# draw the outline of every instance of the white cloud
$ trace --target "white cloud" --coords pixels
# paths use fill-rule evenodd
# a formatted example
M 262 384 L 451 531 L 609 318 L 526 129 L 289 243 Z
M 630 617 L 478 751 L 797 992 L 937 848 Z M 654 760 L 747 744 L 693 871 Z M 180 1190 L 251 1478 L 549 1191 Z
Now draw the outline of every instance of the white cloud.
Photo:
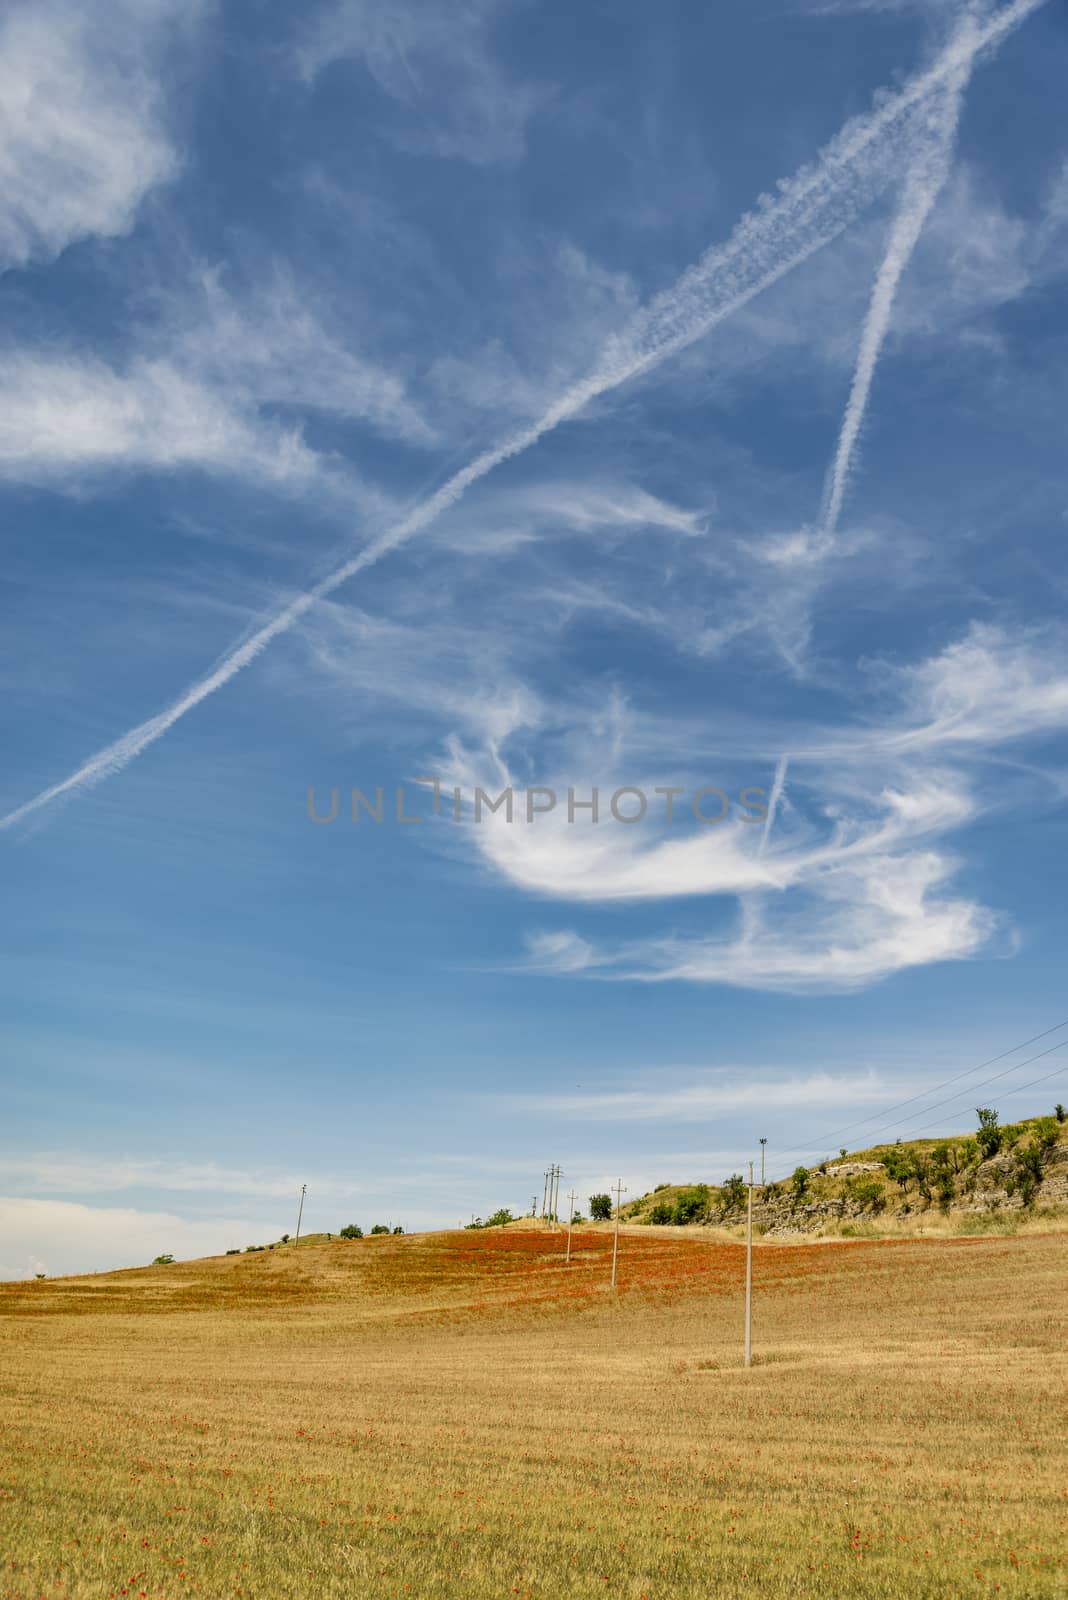
M 506 492 L 484 492 L 474 504 L 460 507 L 444 516 L 433 536 L 436 543 L 456 551 L 507 552 L 518 544 L 560 537 L 587 536 L 605 543 L 645 531 L 697 539 L 706 532 L 711 505 L 696 511 L 674 503 L 624 479 L 609 481 L 590 476 L 586 481 L 547 479 L 509 488 Z
M 987 947 L 999 924 L 996 916 L 978 903 L 943 893 L 953 865 L 936 851 L 915 851 L 825 870 L 807 880 L 798 902 L 773 907 L 753 898 L 744 903 L 741 928 L 737 938 L 718 941 L 664 941 L 620 953 L 619 972 L 633 978 L 723 983 L 738 987 L 793 992 L 837 992 L 866 986 L 912 967 L 972 957 Z
M 503 1097 L 500 1104 L 510 1111 L 556 1114 L 566 1118 L 624 1121 L 689 1120 L 759 1109 L 769 1112 L 828 1106 L 860 1105 L 893 1099 L 900 1087 L 883 1081 L 875 1073 L 835 1075 L 823 1072 L 779 1078 L 754 1073 L 752 1068 L 717 1068 L 715 1081 L 698 1082 L 681 1087 L 580 1093 L 517 1094 Z
M 381 435 L 423 447 L 437 443 L 438 436 L 409 398 L 402 378 L 351 346 L 349 330 L 327 312 L 327 296 L 315 282 L 303 282 L 290 270 L 278 265 L 267 282 L 252 285 L 240 295 L 228 291 L 218 273 L 203 273 L 194 290 L 173 304 L 158 333 L 148 337 L 165 356 L 197 380 L 245 410 L 268 405 L 323 412 L 343 418 L 365 420 Z
M 0 829 L 12 828 L 64 796 L 83 790 L 122 770 L 193 709 L 255 661 L 274 640 L 290 632 L 316 604 L 426 530 L 465 496 L 470 488 L 609 393 L 642 376 L 695 343 L 846 230 L 889 185 L 909 145 L 917 106 L 952 81 L 980 50 L 991 51 L 1040 6 L 1044 0 L 1015 0 L 964 42 L 956 38 L 928 68 L 895 94 L 883 96 L 871 113 L 848 122 L 812 164 L 781 185 L 777 196 L 743 218 L 725 243 L 711 248 L 669 288 L 654 296 L 617 336 L 607 341 L 602 356 L 584 378 L 568 387 L 540 416 L 473 456 L 422 502 L 309 589 L 291 601 L 165 708 L 107 745 L 72 772 L 0 818 Z
M 257 424 L 216 392 L 162 360 L 135 358 L 121 371 L 91 356 L 13 351 L 5 356 L 5 383 L 0 395 L 0 474 L 25 481 L 46 481 L 54 476 L 107 467 L 166 470 L 187 466 L 259 477 L 277 486 L 306 484 L 318 474 L 319 463 L 294 428 Z
M 894 748 L 903 750 L 961 745 L 990 746 L 1068 727 L 1068 637 L 1050 630 L 1031 629 L 1015 635 L 995 624 L 973 624 L 965 634 L 938 655 L 894 674 L 906 698 L 913 727 L 890 741 Z
M 178 156 L 169 133 L 156 79 L 157 66 L 179 6 L 161 2 L 136 5 L 118 0 L 91 9 L 64 0 L 27 0 L 6 6 L 0 24 L 0 268 L 53 257 L 72 242 L 95 235 L 109 237 L 127 233 L 146 194 L 178 171 Z M 195 1 L 183 10 L 187 21 L 199 8 Z

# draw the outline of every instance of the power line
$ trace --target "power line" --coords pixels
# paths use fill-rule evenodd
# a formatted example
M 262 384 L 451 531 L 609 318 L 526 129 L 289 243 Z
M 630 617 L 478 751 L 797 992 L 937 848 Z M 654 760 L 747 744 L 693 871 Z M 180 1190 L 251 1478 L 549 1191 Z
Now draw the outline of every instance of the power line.
M 814 1147 L 818 1148 L 829 1145 L 843 1134 L 882 1120 L 893 1113 L 994 1064 L 1061 1029 L 1068 1026 L 1068 1018 L 1060 1023 L 1037 1034 L 996 1055 L 970 1067 L 868 1117 L 836 1129 L 818 1138 L 812 1138 L 802 1145 L 779 1152 L 780 1156 L 807 1153 Z M 1063 1043 L 1016 1064 L 1004 1074 L 999 1074 L 985 1082 L 990 1082 L 1055 1050 L 1064 1047 Z M 985 1085 L 979 1083 L 968 1090 L 969 1094 Z M 935 1106 L 927 1106 L 918 1115 L 924 1115 Z M 960 1096 L 950 1096 L 950 1101 Z
M 888 1125 L 890 1129 L 907 1125 L 926 1115 L 930 1111 L 943 1107 L 961 1099 L 967 1097 L 1029 1064 L 1059 1050 L 1068 1049 L 1067 1040 L 1014 1064 L 1001 1072 L 972 1085 L 968 1088 L 926 1107 L 921 1111 Z M 1019 1092 L 1025 1086 L 1017 1086 L 1012 1092 Z
M 935 1102 L 914 1115 L 883 1126 L 874 1130 L 877 1135 L 882 1135 L 908 1124 L 936 1109 L 949 1105 L 971 1096 L 1037 1060 L 1042 1059 L 1057 1051 L 1068 1049 L 1068 1041 L 1064 1041 L 1019 1062 L 999 1073 L 973 1084 L 940 1102 Z M 1068 1067 L 1061 1067 L 1051 1073 L 1025 1084 L 1009 1086 L 1009 1092 L 1017 1094 L 1062 1074 Z M 803 1151 L 822 1147 L 813 1141 L 808 1147 L 797 1147 Z M 794 1155 L 796 1150 L 784 1153 Z M 913 1130 L 918 1134 L 925 1130 Z
M 1022 1085 L 1014 1086 L 1012 1093 L 1018 1093 L 1036 1087 L 1057 1077 L 1063 1076 L 1068 1069 L 1068 1063 L 1064 1063 L 1053 1072 Z M 919 1133 L 929 1131 L 929 1129 L 915 1130 Z

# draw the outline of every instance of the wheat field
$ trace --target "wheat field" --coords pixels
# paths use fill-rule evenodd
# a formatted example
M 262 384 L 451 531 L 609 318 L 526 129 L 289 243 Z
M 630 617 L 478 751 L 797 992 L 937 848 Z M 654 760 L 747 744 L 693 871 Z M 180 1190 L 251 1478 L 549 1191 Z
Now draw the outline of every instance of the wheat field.
M 327 1242 L 129 1272 L 0 1287 L 0 1595 L 6 1600 L 70 1597 L 476 1597 L 895 1597 L 1068 1595 L 1068 1247 L 1062 1235 L 756 1246 L 754 1367 L 741 1365 L 743 1250 L 722 1240 L 625 1232 L 617 1293 L 608 1290 L 608 1233 L 576 1232 L 575 1262 L 565 1267 L 562 1235 L 528 1228 Z

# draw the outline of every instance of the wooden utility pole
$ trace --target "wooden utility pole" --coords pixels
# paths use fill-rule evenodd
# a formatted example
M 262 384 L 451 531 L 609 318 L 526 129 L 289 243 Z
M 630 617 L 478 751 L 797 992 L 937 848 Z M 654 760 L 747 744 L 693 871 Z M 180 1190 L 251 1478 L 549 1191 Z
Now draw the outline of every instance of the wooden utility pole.
M 621 1195 L 627 1191 L 619 1179 L 613 1191 L 616 1195 L 615 1226 L 614 1230 L 611 1277 L 611 1287 L 615 1290 L 617 1278 L 617 1268 L 620 1216 Z
M 570 1263 L 571 1248 L 572 1222 L 574 1211 L 574 1202 L 576 1198 L 575 1190 L 571 1190 L 568 1196 L 569 1200 L 569 1214 L 567 1234 L 567 1243 L 565 1259 L 565 1265 Z
M 761 1153 L 761 1188 L 765 1188 L 765 1156 L 767 1141 L 766 1137 L 760 1137 Z
M 299 1243 L 300 1232 L 304 1199 L 306 1192 L 306 1185 L 302 1185 L 296 1229 L 296 1234 L 294 1242 L 295 1246 Z
M 749 1163 L 749 1172 L 745 1298 L 745 1341 L 744 1364 L 747 1369 L 752 1363 L 752 1258 L 753 1236 L 753 1164 Z

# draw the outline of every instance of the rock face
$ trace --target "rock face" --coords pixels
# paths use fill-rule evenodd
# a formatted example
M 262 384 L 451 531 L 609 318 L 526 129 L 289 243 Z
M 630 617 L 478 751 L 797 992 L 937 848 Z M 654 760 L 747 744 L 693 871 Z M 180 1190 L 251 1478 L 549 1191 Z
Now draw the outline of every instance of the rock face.
M 845 1222 L 879 1223 L 893 1220 L 922 1226 L 925 1218 L 978 1216 L 994 1213 L 1024 1214 L 1030 1203 L 1022 1190 L 1016 1151 L 1006 1149 L 956 1176 L 956 1191 L 951 1199 L 940 1201 L 935 1180 L 930 1180 L 930 1198 L 924 1195 L 913 1178 L 904 1192 L 888 1178 L 883 1163 L 867 1161 L 843 1162 L 812 1170 L 808 1192 L 796 1197 L 784 1186 L 754 1193 L 754 1223 L 765 1237 L 820 1233 L 830 1225 Z M 1059 1143 L 1045 1157 L 1041 1181 L 1034 1187 L 1030 1206 L 1068 1208 L 1068 1144 Z M 870 1190 L 881 1179 L 879 1198 L 873 1203 Z M 745 1215 L 740 1209 L 728 1220 L 739 1221 Z M 837 1193 L 825 1192 L 835 1180 Z

